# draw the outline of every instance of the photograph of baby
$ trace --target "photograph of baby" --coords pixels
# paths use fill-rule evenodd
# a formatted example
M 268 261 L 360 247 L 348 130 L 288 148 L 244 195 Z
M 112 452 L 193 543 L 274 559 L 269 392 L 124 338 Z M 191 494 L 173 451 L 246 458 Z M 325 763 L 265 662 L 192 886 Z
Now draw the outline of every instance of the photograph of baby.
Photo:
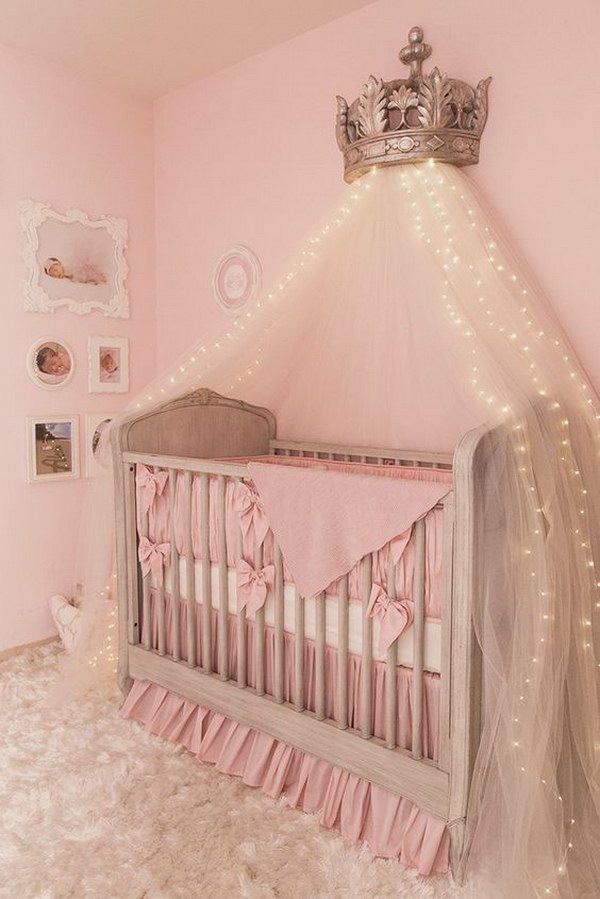
M 75 302 L 84 303 L 89 300 L 107 302 L 115 291 L 109 282 L 115 275 L 114 241 L 105 230 L 91 228 L 79 222 L 66 223 L 48 219 L 38 229 L 39 245 L 37 259 L 42 272 L 40 283 L 50 299 L 68 298 Z
M 124 253 L 127 239 L 127 224 L 125 220 L 104 216 L 98 219 L 91 219 L 79 209 L 61 213 L 44 204 L 31 201 L 22 201 L 22 221 L 26 237 L 25 257 L 28 269 L 26 296 L 26 310 L 48 312 L 62 306 L 78 314 L 88 313 L 95 309 L 115 317 L 129 317 L 129 302 L 125 282 L 127 267 Z
M 63 342 L 53 338 L 44 338 L 35 342 L 30 349 L 27 356 L 27 370 L 34 383 L 43 388 L 48 389 L 63 387 L 72 377 L 74 369 L 74 360 L 72 352 Z
M 91 393 L 110 392 L 127 392 L 129 388 L 128 359 L 128 339 L 124 337 L 90 337 L 88 345 L 89 351 L 89 388 Z
M 99 348 L 99 358 L 100 372 L 99 377 L 101 382 L 105 383 L 109 382 L 114 383 L 118 382 L 120 378 L 120 349 L 117 347 L 104 346 Z
M 77 430 L 77 421 L 75 417 L 61 417 L 52 419 L 40 418 L 28 419 L 29 475 L 30 480 L 51 480 L 77 477 L 79 473 Z
M 92 262 L 84 261 L 74 265 L 70 270 L 56 257 L 48 257 L 44 264 L 44 270 L 45 274 L 52 278 L 69 280 L 74 283 L 85 284 L 105 284 L 107 279 L 104 273 Z

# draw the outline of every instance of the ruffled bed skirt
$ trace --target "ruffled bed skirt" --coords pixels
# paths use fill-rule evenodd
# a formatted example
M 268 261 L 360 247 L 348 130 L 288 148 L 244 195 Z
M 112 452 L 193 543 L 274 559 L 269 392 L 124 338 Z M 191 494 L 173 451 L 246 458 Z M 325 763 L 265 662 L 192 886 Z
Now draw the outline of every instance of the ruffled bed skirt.
M 416 868 L 421 874 L 446 873 L 448 869 L 449 839 L 444 822 L 421 811 L 412 803 L 324 761 L 196 704 L 152 683 L 136 681 L 123 706 L 123 716 L 142 724 L 146 730 L 170 742 L 181 744 L 203 762 L 213 763 L 220 772 L 239 777 L 249 786 L 261 787 L 265 793 L 275 799 L 284 796 L 290 806 L 318 815 L 322 826 L 339 829 L 343 836 L 355 842 L 365 842 L 377 857 L 398 859 L 402 864 Z

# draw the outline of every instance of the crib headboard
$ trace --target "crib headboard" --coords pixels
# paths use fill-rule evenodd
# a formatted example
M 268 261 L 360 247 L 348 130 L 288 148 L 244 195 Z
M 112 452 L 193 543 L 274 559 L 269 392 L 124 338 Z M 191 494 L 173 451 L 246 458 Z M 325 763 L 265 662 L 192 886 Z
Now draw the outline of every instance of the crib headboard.
M 276 419 L 269 410 L 222 396 L 203 387 L 145 414 L 138 416 L 120 426 L 118 433 L 118 448 L 122 451 L 142 452 L 181 457 L 211 458 L 244 456 L 266 454 L 269 450 L 269 444 L 276 434 Z

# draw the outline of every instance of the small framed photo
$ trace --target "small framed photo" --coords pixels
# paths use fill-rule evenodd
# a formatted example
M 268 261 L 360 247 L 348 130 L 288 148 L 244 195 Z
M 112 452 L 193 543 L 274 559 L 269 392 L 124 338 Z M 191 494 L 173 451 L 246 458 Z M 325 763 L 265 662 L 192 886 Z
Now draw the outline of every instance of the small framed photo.
M 88 338 L 89 372 L 89 392 L 94 393 L 124 393 L 129 391 L 129 348 L 128 337 L 95 337 Z
M 64 387 L 73 375 L 75 366 L 73 353 L 63 341 L 53 337 L 37 339 L 28 352 L 26 362 L 27 371 L 31 379 L 41 388 L 51 390 Z
M 114 417 L 115 413 L 101 414 L 103 413 L 87 414 L 85 420 L 85 473 L 86 477 L 92 477 L 100 475 L 107 470 L 108 464 L 106 460 L 101 459 L 98 454 L 100 438 L 107 428 Z
M 78 416 L 46 416 L 27 418 L 28 478 L 30 482 L 36 482 L 79 478 L 79 457 Z
M 233 316 L 240 314 L 256 297 L 260 289 L 262 276 L 260 263 L 257 256 L 248 248 L 240 245 L 234 245 L 219 258 L 213 271 L 212 284 L 213 293 L 217 302 L 222 309 Z
M 27 271 L 25 290 L 25 310 L 39 312 L 52 312 L 61 307 L 78 314 L 85 314 L 97 309 L 107 316 L 129 318 L 129 300 L 125 282 L 128 269 L 125 256 L 128 228 L 126 219 L 104 216 L 98 219 L 90 219 L 83 211 L 72 209 L 63 214 L 44 203 L 28 200 L 21 203 L 21 222 L 25 237 L 24 259 Z

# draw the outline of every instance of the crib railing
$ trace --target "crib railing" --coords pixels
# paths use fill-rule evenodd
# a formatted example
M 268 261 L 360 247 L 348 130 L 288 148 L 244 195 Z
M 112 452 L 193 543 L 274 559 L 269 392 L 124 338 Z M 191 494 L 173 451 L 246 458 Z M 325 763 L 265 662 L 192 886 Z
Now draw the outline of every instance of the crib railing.
M 274 669 L 271 693 L 266 693 L 265 604 L 254 613 L 254 687 L 250 686 L 246 610 L 236 603 L 236 671 L 229 664 L 228 624 L 233 611 L 227 549 L 227 486 L 231 481 L 244 482 L 250 479 L 244 464 L 126 452 L 123 456 L 124 510 L 127 532 L 127 596 L 128 672 L 134 677 L 148 677 L 170 689 L 198 697 L 199 702 L 303 749 L 409 798 L 425 810 L 445 818 L 448 806 L 448 757 L 451 576 L 448 577 L 442 623 L 442 645 L 439 763 L 424 757 L 423 736 L 425 656 L 425 520 L 415 522 L 415 574 L 413 584 L 414 619 L 412 629 L 412 746 L 407 750 L 397 746 L 398 692 L 397 680 L 398 638 L 386 652 L 384 739 L 373 735 L 373 621 L 368 611 L 373 579 L 373 560 L 370 553 L 361 561 L 362 646 L 360 729 L 350 727 L 348 713 L 349 601 L 348 574 L 337 582 L 337 683 L 327 685 L 326 594 L 315 597 L 314 668 L 314 705 L 310 710 L 305 678 L 305 599 L 296 588 L 294 600 L 294 661 L 291 693 L 286 701 L 284 618 L 284 566 L 281 550 L 275 541 L 272 552 L 275 571 L 273 592 Z M 170 637 L 168 641 L 164 558 L 155 559 L 154 572 L 141 573 L 134 523 L 140 522 L 140 537 L 149 538 L 148 512 L 136 507 L 135 472 L 139 463 L 167 473 L 171 500 L 170 529 Z M 183 479 L 185 598 L 181 597 L 180 568 L 175 516 L 175 500 L 178 478 Z M 302 454 L 350 461 L 385 461 L 390 455 L 378 457 L 366 453 L 342 454 L 337 447 L 312 449 L 303 443 Z M 200 582 L 197 586 L 193 539 L 193 479 L 200 480 Z M 442 501 L 445 520 L 444 570 L 451 570 L 453 514 L 452 493 Z M 217 560 L 211 562 L 210 512 L 217 521 Z M 396 596 L 394 564 L 390 554 L 386 587 L 391 598 Z M 433 458 L 421 453 L 420 465 L 447 467 L 447 457 Z M 332 719 L 327 719 L 327 691 L 335 691 L 337 710 Z M 217 626 L 213 626 L 213 567 L 217 566 Z M 257 571 L 263 567 L 263 545 L 255 541 L 253 562 Z M 242 532 L 236 528 L 235 566 L 243 559 Z M 181 647 L 181 604 L 185 602 L 186 646 Z M 211 500 L 210 479 L 216 477 L 216 511 Z M 294 445 L 286 444 L 272 450 L 295 454 Z M 403 457 L 399 454 L 387 464 L 403 464 Z M 200 642 L 196 645 L 198 612 L 200 616 Z

